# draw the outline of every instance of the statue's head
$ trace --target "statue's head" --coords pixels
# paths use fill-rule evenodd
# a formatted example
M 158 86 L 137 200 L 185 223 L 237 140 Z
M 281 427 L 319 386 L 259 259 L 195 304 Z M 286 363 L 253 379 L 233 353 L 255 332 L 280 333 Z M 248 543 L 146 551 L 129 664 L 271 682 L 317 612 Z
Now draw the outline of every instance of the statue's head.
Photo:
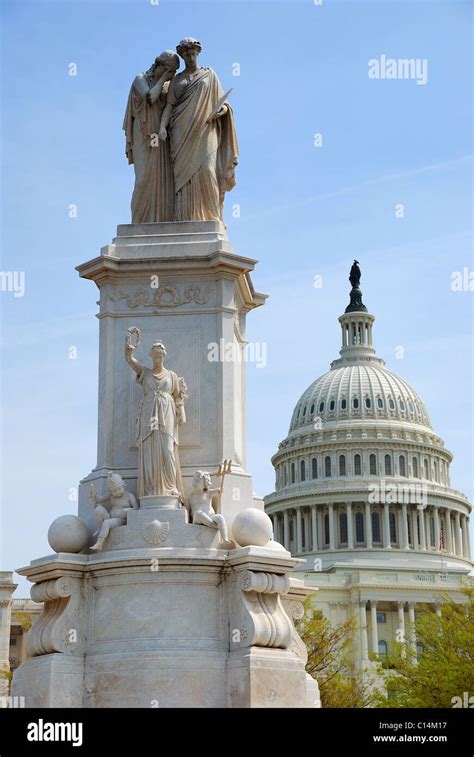
M 125 490 L 125 485 L 123 480 L 120 474 L 109 472 L 107 480 L 107 491 L 113 496 L 118 497 L 122 495 Z
M 178 69 L 180 64 L 179 58 L 177 54 L 170 50 L 165 50 L 156 58 L 152 67 L 154 74 L 157 80 L 168 70 L 173 76 Z
M 187 65 L 193 65 L 196 63 L 197 57 L 202 50 L 202 46 L 199 41 L 192 37 L 186 37 L 180 41 L 176 48 L 177 53 L 184 60 Z
M 149 354 L 152 360 L 159 359 L 163 360 L 167 353 L 165 346 L 162 342 L 155 342 L 151 346 Z
M 197 470 L 194 475 L 192 482 L 193 488 L 202 491 L 206 491 L 211 488 L 211 479 L 210 475 L 207 471 Z

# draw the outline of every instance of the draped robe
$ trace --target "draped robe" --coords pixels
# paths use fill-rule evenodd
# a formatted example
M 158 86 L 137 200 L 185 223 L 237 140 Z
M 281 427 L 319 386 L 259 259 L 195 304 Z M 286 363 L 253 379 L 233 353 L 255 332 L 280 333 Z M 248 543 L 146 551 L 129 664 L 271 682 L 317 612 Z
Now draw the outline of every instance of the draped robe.
M 144 393 L 137 420 L 138 468 L 138 496 L 161 495 L 179 495 L 183 493 L 178 454 L 178 426 L 176 414 L 176 402 L 179 398 L 179 379 L 176 373 L 165 369 L 158 377 L 149 368 L 145 366 L 136 380 L 141 384 Z
M 231 190 L 235 184 L 235 167 L 237 163 L 238 147 L 232 110 L 228 104 L 226 114 L 207 125 L 206 121 L 224 93 L 217 75 L 210 68 L 200 68 L 195 74 L 189 75 L 184 72 L 175 76 L 170 84 L 167 97 L 167 104 L 172 106 L 169 128 L 170 150 L 173 167 L 175 195 L 174 220 L 222 220 L 222 210 L 225 192 Z
M 156 102 L 151 106 L 133 84 L 129 96 L 123 126 L 126 136 L 126 153 L 129 164 L 134 164 L 135 172 L 135 185 L 131 201 L 132 223 L 146 223 L 172 221 L 174 209 L 174 191 L 173 174 L 168 141 L 158 140 L 159 127 L 169 82 L 165 82 L 162 92 Z

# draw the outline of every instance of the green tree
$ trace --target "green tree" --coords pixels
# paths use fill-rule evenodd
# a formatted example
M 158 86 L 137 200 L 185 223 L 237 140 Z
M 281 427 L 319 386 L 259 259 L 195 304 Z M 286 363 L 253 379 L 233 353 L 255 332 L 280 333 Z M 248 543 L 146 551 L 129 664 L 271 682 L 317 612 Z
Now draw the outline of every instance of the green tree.
M 307 648 L 308 653 L 307 672 L 317 680 L 320 691 L 321 707 L 326 708 L 361 708 L 369 705 L 371 697 L 369 681 L 359 672 L 355 670 L 352 655 L 352 650 L 356 628 L 354 618 L 333 627 L 328 619 L 312 605 L 311 596 L 305 600 L 305 615 L 296 624 L 297 630 Z
M 393 670 L 385 671 L 380 667 L 380 673 L 385 679 L 386 694 L 378 692 L 373 696 L 372 705 L 377 707 L 410 708 L 452 708 L 457 696 L 461 702 L 465 694 L 474 697 L 474 587 L 470 586 L 462 589 L 467 601 L 460 603 L 448 595 L 444 595 L 441 607 L 441 615 L 437 615 L 430 606 L 423 606 L 417 616 L 415 627 L 418 646 L 418 657 L 411 656 L 409 649 L 402 655 L 403 645 L 395 643 L 391 659 Z

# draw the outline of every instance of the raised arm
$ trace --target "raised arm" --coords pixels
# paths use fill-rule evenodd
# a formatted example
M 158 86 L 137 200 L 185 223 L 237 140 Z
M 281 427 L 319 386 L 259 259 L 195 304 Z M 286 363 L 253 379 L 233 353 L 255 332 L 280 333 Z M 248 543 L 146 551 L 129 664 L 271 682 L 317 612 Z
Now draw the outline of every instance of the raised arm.
M 143 366 L 139 363 L 133 355 L 133 352 L 135 348 L 130 342 L 127 335 L 125 342 L 125 358 L 127 362 L 134 371 L 139 375 L 143 372 Z

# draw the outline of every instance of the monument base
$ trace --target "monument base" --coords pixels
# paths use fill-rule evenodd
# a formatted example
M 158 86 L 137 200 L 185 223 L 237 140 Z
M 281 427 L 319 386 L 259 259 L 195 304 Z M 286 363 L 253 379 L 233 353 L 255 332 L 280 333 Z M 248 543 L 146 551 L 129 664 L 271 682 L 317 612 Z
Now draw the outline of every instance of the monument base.
M 227 551 L 212 547 L 134 547 L 130 545 L 91 555 L 67 555 L 62 553 L 37 560 L 19 572 L 36 583 L 32 591 L 36 599 L 43 598 L 45 610 L 28 634 L 28 658 L 14 673 L 12 695 L 25 697 L 25 707 L 139 708 L 148 707 L 315 707 L 318 701 L 317 684 L 305 674 L 306 651 L 295 630 L 292 616 L 301 610 L 302 583 L 288 577 L 296 562 L 280 545 L 270 548 L 248 547 Z M 185 513 L 169 511 L 174 517 L 171 530 L 179 534 L 182 528 L 213 533 L 212 529 L 178 522 Z M 292 595 L 291 581 L 301 588 L 285 606 L 282 598 Z

